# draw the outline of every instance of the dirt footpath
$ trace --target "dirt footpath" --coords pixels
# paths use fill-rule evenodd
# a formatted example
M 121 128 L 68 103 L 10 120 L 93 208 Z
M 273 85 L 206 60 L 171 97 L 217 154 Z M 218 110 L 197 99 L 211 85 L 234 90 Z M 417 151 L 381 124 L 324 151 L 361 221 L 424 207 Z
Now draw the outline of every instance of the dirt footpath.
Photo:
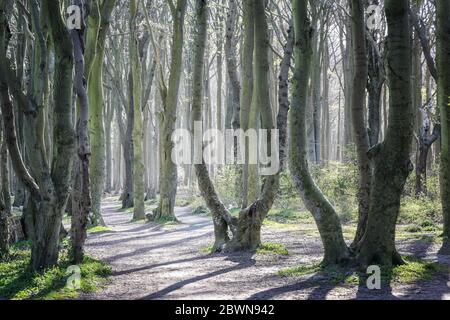
M 164 226 L 131 222 L 132 214 L 119 211 L 120 203 L 110 201 L 103 204 L 104 219 L 112 231 L 88 235 L 87 253 L 112 264 L 113 272 L 110 283 L 96 293 L 83 295 L 81 299 L 218 299 L 222 300 L 243 299 L 443 299 L 450 299 L 450 278 L 446 275 L 432 281 L 411 285 L 405 285 L 374 291 L 353 285 L 343 285 L 335 286 L 320 280 L 320 276 L 291 277 L 281 277 L 276 274 L 278 270 L 299 265 L 320 262 L 322 255 L 322 247 L 319 238 L 302 234 L 298 231 L 263 228 L 263 242 L 283 243 L 289 251 L 289 255 L 285 256 L 270 254 L 207 254 L 204 249 L 213 243 L 213 228 L 209 217 L 191 215 L 189 208 L 176 208 L 176 214 L 182 224 Z M 450 265 L 450 256 L 437 256 L 438 244 L 406 241 L 398 244 L 399 252 L 406 254 L 414 253 L 422 257 Z

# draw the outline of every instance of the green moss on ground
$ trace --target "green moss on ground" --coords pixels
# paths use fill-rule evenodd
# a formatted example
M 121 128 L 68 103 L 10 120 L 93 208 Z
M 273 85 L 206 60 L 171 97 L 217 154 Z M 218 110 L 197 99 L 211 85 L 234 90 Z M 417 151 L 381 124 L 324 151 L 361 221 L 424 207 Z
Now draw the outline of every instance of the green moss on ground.
M 41 272 L 35 272 L 29 269 L 29 265 L 31 252 L 29 243 L 20 243 L 12 247 L 11 256 L 7 261 L 0 263 L 0 297 L 8 299 L 19 300 L 27 299 L 48 300 L 74 299 L 78 297 L 80 293 L 88 293 L 96 291 L 101 285 L 105 283 L 111 273 L 111 268 L 103 262 L 87 257 L 84 260 L 83 264 L 79 265 L 81 272 L 81 282 L 79 290 L 66 288 L 67 279 L 72 274 L 66 274 L 68 268 L 71 264 L 68 259 L 67 252 L 61 254 L 59 265 Z
M 210 246 L 204 247 L 200 249 L 200 252 L 205 254 L 209 254 L 213 253 L 213 247 L 211 244 Z
M 431 262 L 413 257 L 405 256 L 404 259 L 406 263 L 404 265 L 396 266 L 390 269 L 381 268 L 382 274 L 382 283 L 407 284 L 430 280 L 441 275 L 446 274 L 450 271 L 449 267 L 435 262 Z M 335 285 L 342 284 L 353 284 L 358 285 L 362 280 L 364 284 L 368 275 L 351 268 L 346 268 L 338 266 L 325 267 L 320 264 L 302 265 L 290 268 L 280 270 L 277 274 L 284 277 L 296 277 L 313 276 L 311 281 L 327 282 Z
M 175 217 L 163 216 L 162 216 L 158 219 L 152 220 L 151 223 L 154 223 L 163 226 L 172 226 L 180 224 L 180 220 L 179 222 Z
M 267 243 L 262 243 L 256 251 L 256 253 L 261 254 L 271 254 L 284 255 L 288 255 L 289 253 L 286 247 L 282 244 L 277 243 L 265 242 Z
M 111 232 L 115 232 L 114 230 L 108 227 L 102 226 L 96 226 L 88 229 L 87 232 L 91 234 L 102 233 Z
M 349 270 L 339 266 L 333 266 L 325 267 L 318 263 L 319 264 L 307 265 L 302 265 L 295 267 L 285 269 L 278 271 L 278 276 L 289 277 L 300 277 L 309 275 L 317 277 L 311 281 L 323 281 L 328 282 L 335 285 L 343 283 L 352 284 L 358 284 L 358 277 L 357 273 L 352 270 Z

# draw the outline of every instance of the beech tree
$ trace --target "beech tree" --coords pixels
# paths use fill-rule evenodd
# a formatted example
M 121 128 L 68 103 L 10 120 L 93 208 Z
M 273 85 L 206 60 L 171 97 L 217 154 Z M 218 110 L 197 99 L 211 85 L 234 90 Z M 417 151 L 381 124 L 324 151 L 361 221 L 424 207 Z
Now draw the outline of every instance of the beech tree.
M 371 149 L 368 154 L 373 164 L 373 174 L 366 231 L 359 245 L 357 257 L 362 265 L 379 264 L 388 266 L 403 262 L 395 247 L 396 224 L 399 212 L 401 195 L 408 177 L 413 168 L 410 158 L 414 125 L 411 96 L 411 62 L 410 25 L 408 12 L 409 1 L 405 0 L 395 1 L 385 1 L 385 9 L 388 27 L 386 63 L 388 67 L 389 99 L 389 123 L 384 141 Z
M 307 151 L 306 120 L 307 96 L 311 73 L 312 57 L 312 40 L 313 32 L 307 8 L 307 2 L 299 0 L 293 0 L 293 13 L 295 40 L 294 53 L 295 66 L 293 79 L 291 109 L 289 115 L 290 141 L 290 168 L 294 183 L 298 190 L 305 205 L 313 215 L 320 233 L 325 252 L 323 261 L 323 265 L 341 263 L 346 261 L 349 256 L 349 251 L 344 240 L 340 222 L 336 212 L 317 186 L 312 177 L 309 170 Z
M 444 222 L 444 230 L 443 235 L 447 243 L 450 238 L 450 136 L 449 132 L 450 128 L 450 74 L 448 68 L 450 61 L 450 4 L 444 1 L 440 1 L 436 3 L 437 13 L 437 38 L 438 42 L 437 49 L 437 68 L 439 69 L 438 80 L 438 103 L 440 110 L 442 136 L 441 157 L 441 193 Z
M 178 96 L 182 69 L 182 59 L 184 32 L 184 19 L 186 11 L 187 0 L 177 0 L 176 5 L 171 0 L 167 0 L 173 21 L 173 29 L 171 55 L 170 74 L 167 85 L 165 84 L 164 79 L 160 78 L 160 88 L 159 88 L 163 106 L 158 115 L 161 129 L 160 138 L 160 154 L 161 158 L 160 181 L 160 199 L 158 207 L 155 211 L 153 219 L 168 218 L 175 219 L 174 211 L 176 192 L 177 194 L 177 169 L 171 158 L 173 145 L 172 134 L 174 130 L 177 117 Z
M 51 164 L 49 160 L 49 147 L 42 138 L 44 117 L 43 116 L 46 106 L 41 90 L 46 88 L 45 77 L 36 80 L 34 101 L 30 103 L 23 93 L 14 89 L 13 71 L 6 55 L 6 50 L 8 43 L 6 31 L 7 24 L 1 24 L 0 29 L 1 48 L 0 65 L 2 75 L 8 74 L 8 77 L 2 76 L 2 113 L 5 123 L 5 136 L 11 155 L 16 173 L 30 192 L 30 198 L 27 206 L 30 235 L 32 240 L 31 267 L 36 270 L 53 266 L 58 262 L 60 227 L 69 194 L 71 172 L 75 145 L 75 135 L 72 125 L 72 91 L 73 47 L 70 36 L 61 13 L 59 1 L 43 1 L 40 8 L 33 2 L 34 12 L 33 30 L 37 38 L 46 36 L 40 32 L 41 23 L 48 19 L 50 34 L 55 53 L 55 70 L 53 87 L 54 115 L 54 125 L 53 129 L 55 153 Z M 30 172 L 23 163 L 23 157 L 18 147 L 14 116 L 12 103 L 9 97 L 11 92 L 20 104 L 20 108 L 25 114 L 28 127 L 27 133 L 28 151 L 27 157 L 30 164 Z M 42 41 L 39 46 L 33 47 L 42 55 L 36 54 L 37 63 L 45 62 L 47 53 Z M 40 66 L 41 75 L 46 73 L 46 64 Z M 4 13 L 5 1 L 1 1 L 0 6 Z M 33 109 L 29 110 L 31 104 Z

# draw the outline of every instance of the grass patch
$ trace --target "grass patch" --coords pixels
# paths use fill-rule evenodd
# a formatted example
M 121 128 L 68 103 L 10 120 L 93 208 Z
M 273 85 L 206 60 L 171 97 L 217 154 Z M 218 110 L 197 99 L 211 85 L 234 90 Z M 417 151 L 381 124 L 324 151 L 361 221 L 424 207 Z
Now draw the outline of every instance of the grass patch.
M 299 225 L 290 223 L 290 224 L 285 223 L 281 223 L 265 219 L 263 223 L 264 226 L 274 229 L 287 230 L 295 230 L 299 228 Z
M 111 232 L 115 232 L 114 230 L 108 227 L 102 226 L 96 226 L 88 229 L 87 232 L 91 234 L 102 233 Z
M 441 221 L 442 214 L 442 210 L 441 205 L 439 199 L 432 199 L 425 197 L 416 198 L 409 196 L 405 196 L 402 200 L 399 217 L 399 223 L 406 224 L 411 224 L 425 228 L 435 227 L 435 225 Z
M 71 264 L 68 259 L 66 251 L 61 253 L 60 261 L 58 265 L 42 272 L 35 272 L 29 269 L 29 265 L 31 252 L 29 243 L 21 243 L 14 246 L 11 251 L 11 256 L 8 261 L 0 263 L 0 296 L 7 299 L 20 300 L 26 299 L 49 300 L 74 299 L 78 297 L 80 293 L 87 293 L 96 291 L 101 284 L 104 283 L 111 273 L 111 268 L 106 264 L 100 261 L 86 257 L 83 264 L 79 265 L 81 272 L 81 288 L 78 290 L 66 288 L 66 283 L 71 274 L 66 274 L 68 268 Z
M 176 225 L 180 223 L 175 217 L 165 216 L 161 216 L 160 218 L 153 220 L 151 220 L 151 222 L 164 226 Z
M 200 249 L 200 252 L 205 254 L 209 254 L 213 253 L 213 245 L 211 245 Z
M 312 215 L 307 212 L 301 212 L 294 209 L 274 209 L 269 212 L 269 213 L 267 217 L 267 220 L 280 223 L 283 224 L 292 224 L 299 223 L 307 221 L 313 221 Z
M 430 280 L 442 274 L 447 274 L 450 270 L 447 266 L 437 263 L 423 260 L 413 257 L 403 257 L 406 264 L 394 267 L 389 269 L 381 268 L 381 280 L 383 284 L 395 283 L 398 284 L 408 284 Z M 362 281 L 364 284 L 367 279 L 368 275 L 353 268 L 347 268 L 339 266 L 330 266 L 324 267 L 321 263 L 310 265 L 302 265 L 290 268 L 280 270 L 277 274 L 284 277 L 301 277 L 309 275 L 313 276 L 309 281 L 318 282 L 326 282 L 334 285 L 343 284 L 351 284 L 358 285 Z
M 201 205 L 199 206 L 198 206 L 193 210 L 191 214 L 194 215 L 209 215 L 210 213 L 209 209 L 205 206 Z
M 330 283 L 335 285 L 343 283 L 350 284 L 358 284 L 358 277 L 357 273 L 353 270 L 346 270 L 345 268 L 338 266 L 329 266 L 325 267 L 321 263 L 309 265 L 301 265 L 296 267 L 280 270 L 277 274 L 284 277 L 298 277 L 310 275 L 316 276 L 311 281 L 317 282 L 321 281 Z
M 229 209 L 230 214 L 235 217 L 238 217 L 241 211 L 241 209 L 237 207 L 232 207 L 234 208 Z
M 391 278 L 391 282 L 406 284 L 409 283 L 413 283 L 421 281 L 431 280 L 440 274 L 448 273 L 450 270 L 448 267 L 441 264 L 435 262 L 431 262 L 417 258 L 408 256 L 404 257 L 406 264 L 398 266 L 384 272 L 385 281 Z
M 284 255 L 288 255 L 289 253 L 287 249 L 283 244 L 266 242 L 267 243 L 262 243 L 257 250 L 256 253 L 261 254 L 271 254 Z
M 116 210 L 119 212 L 126 213 L 133 213 L 134 208 L 132 207 L 128 208 L 124 208 L 120 207 Z

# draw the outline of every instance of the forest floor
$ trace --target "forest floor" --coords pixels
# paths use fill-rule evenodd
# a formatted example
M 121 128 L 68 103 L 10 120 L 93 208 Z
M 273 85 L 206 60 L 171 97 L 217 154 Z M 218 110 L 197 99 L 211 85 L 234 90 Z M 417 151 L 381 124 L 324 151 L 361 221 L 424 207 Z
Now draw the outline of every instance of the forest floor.
M 112 275 L 108 284 L 97 292 L 81 295 L 81 299 L 216 299 L 224 300 L 241 299 L 389 299 L 450 299 L 450 278 L 448 273 L 442 273 L 430 279 L 411 284 L 397 283 L 382 286 L 382 290 L 370 290 L 364 285 L 348 283 L 335 283 L 325 280 L 320 273 L 292 277 L 280 276 L 278 271 L 302 265 L 310 265 L 320 262 L 323 253 L 320 239 L 316 233 L 294 228 L 275 228 L 269 225 L 263 227 L 262 238 L 264 242 L 284 244 L 290 254 L 257 253 L 233 254 L 209 254 L 206 249 L 213 243 L 213 229 L 210 216 L 192 215 L 190 207 L 176 208 L 176 214 L 181 223 L 161 225 L 152 223 L 132 222 L 132 213 L 120 210 L 120 204 L 115 198 L 105 199 L 103 206 L 103 214 L 108 227 L 106 231 L 89 234 L 87 245 L 87 253 L 112 265 Z M 443 265 L 450 266 L 450 256 L 438 255 L 440 244 L 433 241 L 427 241 L 422 238 L 408 238 L 398 241 L 398 248 L 401 254 L 417 256 L 426 260 L 438 262 Z

